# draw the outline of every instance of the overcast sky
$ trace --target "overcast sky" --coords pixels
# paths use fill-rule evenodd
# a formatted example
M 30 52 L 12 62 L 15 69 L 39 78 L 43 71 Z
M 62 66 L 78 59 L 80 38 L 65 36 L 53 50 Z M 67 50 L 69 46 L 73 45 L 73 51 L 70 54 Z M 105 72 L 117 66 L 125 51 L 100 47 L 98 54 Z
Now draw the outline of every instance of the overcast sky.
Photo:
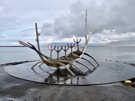
M 88 11 L 88 27 L 89 31 L 93 32 L 95 36 L 90 39 L 96 41 L 112 40 L 112 38 L 115 34 L 114 41 L 116 36 L 120 37 L 124 35 L 129 39 L 131 34 L 132 38 L 133 38 L 135 30 L 135 0 L 0 0 L 0 37 L 1 37 L 0 41 L 0 45 L 6 44 L 6 45 L 12 42 L 16 43 L 19 40 L 32 40 L 32 36 L 34 32 L 34 22 L 38 22 L 42 35 L 47 35 L 64 37 L 72 36 L 73 34 L 77 34 L 82 35 L 84 30 L 84 12 L 87 7 Z M 110 36 L 107 34 L 111 32 Z M 120 38 L 121 39 L 124 37 Z
M 28 24 L 32 23 L 36 21 L 42 21 L 52 20 L 56 17 L 63 13 L 63 12 L 67 11 L 69 6 L 71 5 L 72 1 L 73 0 L 0 0 L 0 15 L 1 13 L 0 20 L 0 27 L 1 29 L 6 26 L 8 26 L 10 27 L 17 24 L 22 24 L 20 25 Z
M 68 9 L 70 5 L 74 2 L 76 1 L 68 0 L 0 0 L 0 37 L 2 37 L 0 40 L 2 44 L 6 42 L 7 44 L 14 41 L 20 40 L 22 38 L 18 39 L 18 38 L 24 36 L 31 36 L 33 33 L 33 29 L 35 21 L 36 22 L 38 22 L 41 27 L 44 22 L 52 21 L 57 17 L 61 16 L 61 15 L 66 13 L 70 9 Z

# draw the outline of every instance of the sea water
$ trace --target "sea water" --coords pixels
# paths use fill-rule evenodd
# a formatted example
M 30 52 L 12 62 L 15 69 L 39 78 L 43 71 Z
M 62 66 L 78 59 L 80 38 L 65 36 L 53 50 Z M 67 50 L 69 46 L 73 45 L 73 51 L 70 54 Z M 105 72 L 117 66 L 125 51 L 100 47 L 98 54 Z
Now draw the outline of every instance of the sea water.
M 95 47 L 91 46 L 93 47 L 88 47 L 86 51 L 87 52 L 94 57 L 99 61 L 110 60 L 117 61 L 121 61 L 126 62 L 135 63 L 135 46 L 115 46 L 117 47 L 111 46 L 93 46 Z M 39 60 L 39 56 L 32 50 L 26 47 L 0 47 L 0 64 L 9 63 L 11 62 L 24 61 Z M 45 55 L 49 56 L 50 54 L 49 55 L 49 50 L 47 48 L 43 48 L 42 51 Z M 53 52 L 53 58 L 56 58 L 56 52 Z M 61 57 L 64 53 L 62 50 L 60 53 L 60 55 Z

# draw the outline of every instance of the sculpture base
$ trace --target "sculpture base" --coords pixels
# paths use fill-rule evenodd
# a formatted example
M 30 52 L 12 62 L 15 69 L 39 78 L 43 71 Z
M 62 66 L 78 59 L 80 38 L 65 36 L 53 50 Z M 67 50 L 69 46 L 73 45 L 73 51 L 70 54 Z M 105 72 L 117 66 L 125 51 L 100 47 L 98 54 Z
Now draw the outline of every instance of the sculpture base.
M 64 77 L 60 76 L 51 76 L 50 74 L 54 73 L 56 70 L 55 68 L 46 66 L 44 65 L 40 67 L 33 67 L 35 68 L 34 71 L 31 69 L 35 62 L 28 62 L 30 63 L 26 63 L 13 66 L 9 66 L 5 67 L 5 71 L 10 75 L 15 77 L 18 78 L 25 80 L 31 81 L 39 83 L 49 84 L 64 85 L 89 85 L 106 84 L 113 83 L 130 79 L 135 77 L 135 67 L 131 66 L 130 65 L 118 62 L 99 62 L 100 66 L 93 72 L 88 74 L 89 75 L 81 76 L 68 76 Z

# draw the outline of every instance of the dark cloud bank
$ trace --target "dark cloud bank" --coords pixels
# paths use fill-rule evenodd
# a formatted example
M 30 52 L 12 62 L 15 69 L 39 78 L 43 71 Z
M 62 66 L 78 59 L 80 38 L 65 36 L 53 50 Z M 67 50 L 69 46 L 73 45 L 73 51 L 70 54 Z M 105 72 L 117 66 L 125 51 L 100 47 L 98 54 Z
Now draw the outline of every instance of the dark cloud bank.
M 100 33 L 102 34 L 106 29 L 115 31 L 115 33 L 122 33 L 135 32 L 135 19 L 134 21 L 135 15 L 135 1 L 133 0 L 80 0 L 73 4 L 72 4 L 69 10 L 69 12 L 67 12 L 62 16 L 55 19 L 54 22 L 50 23 L 45 23 L 43 26 L 41 33 L 45 35 L 58 35 L 63 37 L 64 36 L 69 36 L 73 34 L 77 34 L 82 35 L 84 31 L 84 20 L 85 10 L 87 7 L 88 11 L 88 30 L 91 32 L 96 33 Z

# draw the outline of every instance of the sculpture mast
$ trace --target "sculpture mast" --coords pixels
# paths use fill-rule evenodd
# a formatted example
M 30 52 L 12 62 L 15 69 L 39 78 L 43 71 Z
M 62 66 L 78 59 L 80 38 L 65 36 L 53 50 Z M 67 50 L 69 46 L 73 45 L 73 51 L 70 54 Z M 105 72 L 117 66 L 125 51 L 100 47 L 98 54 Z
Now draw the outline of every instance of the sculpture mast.
M 87 13 L 87 8 L 85 11 L 85 24 L 84 28 L 85 26 L 84 30 L 84 34 L 88 34 L 88 25 L 87 18 L 88 14 Z
M 40 35 L 38 31 L 38 27 L 36 22 L 35 24 L 36 36 L 36 40 L 38 49 L 40 52 L 40 48 L 39 39 L 39 35 Z

